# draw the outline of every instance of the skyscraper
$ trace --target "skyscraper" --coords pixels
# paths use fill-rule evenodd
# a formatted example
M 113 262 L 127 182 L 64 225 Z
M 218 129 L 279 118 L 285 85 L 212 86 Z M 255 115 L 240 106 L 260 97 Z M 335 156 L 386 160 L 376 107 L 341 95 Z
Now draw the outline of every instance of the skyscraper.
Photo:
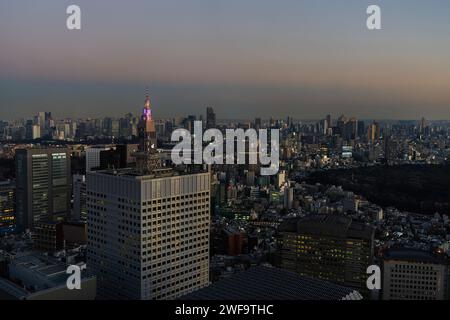
M 425 118 L 423 116 L 420 122 L 420 126 L 419 131 L 420 129 L 420 134 L 424 134 L 426 130 L 427 126 L 427 122 Z
M 207 117 L 206 122 L 206 128 L 208 129 L 212 128 L 216 128 L 216 116 L 212 107 L 207 107 L 207 111 L 206 116 Z
M 68 148 L 33 148 L 31 149 L 21 149 L 16 151 L 16 203 L 18 223 L 22 230 L 32 228 L 36 222 L 43 221 L 49 221 L 59 220 L 67 217 L 70 212 L 71 189 L 70 166 L 70 154 Z
M 35 124 L 39 125 L 41 128 L 45 128 L 46 126 L 46 112 L 39 112 L 36 118 L 36 120 L 37 120 Z
M 332 128 L 332 119 L 330 114 L 329 113 L 326 117 L 326 119 L 327 129 Z
M 373 144 L 374 143 L 379 141 L 381 137 L 381 131 L 379 123 L 374 121 L 373 123 L 368 126 L 367 131 L 368 142 Z
M 31 140 L 38 139 L 41 137 L 41 129 L 40 125 L 36 124 L 34 124 L 32 120 L 28 120 L 26 123 L 26 133 L 25 137 L 27 140 Z
M 356 139 L 357 133 L 357 119 L 354 117 L 352 117 L 348 119 L 348 120 L 345 124 L 344 129 L 343 138 L 348 141 Z
M 360 119 L 357 123 L 357 136 L 360 138 L 364 137 L 366 131 L 365 130 L 365 122 L 361 120 Z
M 156 169 L 151 174 L 143 175 L 130 168 L 114 171 L 97 171 L 87 173 L 88 243 L 87 264 L 98 277 L 98 290 L 101 298 L 116 299 L 173 299 L 208 285 L 209 279 L 210 183 L 210 172 L 184 173 L 166 169 Z

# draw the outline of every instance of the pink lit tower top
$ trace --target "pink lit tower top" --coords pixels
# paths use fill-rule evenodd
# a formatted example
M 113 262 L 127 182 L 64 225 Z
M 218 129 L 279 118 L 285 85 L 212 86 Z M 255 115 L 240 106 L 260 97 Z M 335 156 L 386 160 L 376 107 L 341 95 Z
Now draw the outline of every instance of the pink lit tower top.
M 136 154 L 136 159 L 137 167 L 138 171 L 144 174 L 150 174 L 156 169 L 160 167 L 160 160 L 157 154 L 156 146 L 157 142 L 155 126 L 152 116 L 151 104 L 149 95 L 147 90 L 146 97 L 142 115 L 138 126 L 139 134 L 139 150 Z

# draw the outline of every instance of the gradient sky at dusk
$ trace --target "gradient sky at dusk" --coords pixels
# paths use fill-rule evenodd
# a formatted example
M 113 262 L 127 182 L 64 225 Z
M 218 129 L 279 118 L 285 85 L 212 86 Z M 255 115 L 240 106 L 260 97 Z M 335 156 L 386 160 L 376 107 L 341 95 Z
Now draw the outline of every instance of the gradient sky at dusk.
M 140 113 L 146 84 L 150 86 L 156 117 L 204 113 L 205 106 L 213 106 L 219 118 L 242 118 L 267 117 L 322 118 L 328 113 L 354 115 L 361 118 L 392 118 L 415 119 L 424 116 L 430 119 L 450 119 L 450 0 L 392 0 L 388 1 L 344 0 L 116 0 L 19 0 L 0 0 L 0 119 L 30 117 L 38 111 L 52 111 L 58 116 L 118 116 L 129 112 Z M 381 5 L 383 31 L 366 30 L 366 9 L 369 4 Z M 66 7 L 71 4 L 78 4 L 82 11 L 82 31 L 66 30 Z

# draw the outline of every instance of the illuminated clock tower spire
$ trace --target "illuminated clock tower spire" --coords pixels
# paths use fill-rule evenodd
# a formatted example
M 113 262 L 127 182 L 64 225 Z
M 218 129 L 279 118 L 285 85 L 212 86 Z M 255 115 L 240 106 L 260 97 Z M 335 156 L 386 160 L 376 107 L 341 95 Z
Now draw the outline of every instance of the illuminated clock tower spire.
M 136 153 L 136 159 L 137 167 L 138 171 L 144 174 L 149 174 L 154 170 L 160 167 L 160 160 L 157 154 L 156 146 L 157 142 L 155 126 L 152 116 L 152 112 L 150 99 L 148 91 L 148 87 L 147 89 L 146 97 L 142 114 L 138 127 L 139 131 L 139 152 Z

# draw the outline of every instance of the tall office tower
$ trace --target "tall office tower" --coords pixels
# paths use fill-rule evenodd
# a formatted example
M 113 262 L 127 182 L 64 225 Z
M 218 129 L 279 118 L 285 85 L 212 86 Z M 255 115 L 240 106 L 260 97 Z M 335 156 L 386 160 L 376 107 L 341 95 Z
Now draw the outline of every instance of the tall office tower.
M 28 140 L 33 140 L 33 131 L 34 124 L 33 120 L 27 120 L 25 124 L 25 138 Z
M 118 119 L 112 119 L 111 122 L 111 130 L 109 135 L 112 137 L 116 137 L 116 138 L 120 136 L 120 120 Z
M 51 112 L 45 112 L 45 127 L 46 129 L 52 127 L 53 125 L 54 120 L 53 120 Z
M 416 249 L 400 248 L 390 248 L 383 255 L 383 277 L 382 294 L 383 300 L 442 300 L 450 298 L 449 277 L 449 260 L 443 256 L 439 256 L 432 253 Z
M 207 107 L 207 111 L 206 116 L 207 117 L 206 122 L 206 127 L 207 129 L 216 128 L 216 115 L 212 107 Z
M 111 147 L 109 146 L 100 145 L 96 146 L 93 146 L 89 147 L 85 150 L 86 158 L 86 172 L 90 171 L 96 168 L 99 168 L 101 164 L 100 159 L 101 161 L 100 155 L 102 151 L 106 151 L 111 149 Z
M 120 121 L 120 131 L 119 136 L 124 137 L 131 137 L 132 135 L 132 124 L 133 114 L 131 113 L 127 113 L 124 118 L 122 118 L 118 121 Z
M 39 112 L 36 119 L 38 121 L 34 124 L 40 125 L 39 126 L 44 129 L 45 127 L 46 129 L 46 112 Z
M 356 139 L 357 133 L 357 120 L 355 117 L 351 117 L 345 124 L 344 128 L 344 132 L 343 136 L 347 141 Z
M 360 120 L 357 123 L 357 135 L 359 138 L 364 137 L 366 131 L 365 126 L 365 122 Z
M 332 119 L 330 114 L 329 113 L 326 117 L 327 129 L 332 128 Z
M 104 118 L 102 122 L 102 133 L 107 136 L 111 136 L 112 132 L 112 119 L 108 117 L 106 118 Z
M 353 222 L 351 218 L 344 216 L 316 214 L 303 218 L 288 219 L 279 227 L 279 245 L 280 267 L 296 272 L 300 274 L 341 284 L 354 289 L 367 296 L 369 295 L 366 283 L 367 279 L 367 267 L 372 264 L 374 245 L 374 229 L 364 224 Z
M 4 181 L 0 183 L 0 236 L 12 233 L 16 231 L 16 221 L 15 198 L 15 183 L 10 181 Z
M 420 126 L 419 131 L 420 129 L 420 134 L 424 134 L 426 130 L 427 126 L 427 122 L 425 118 L 423 116 L 420 122 Z
M 70 151 L 66 148 L 33 148 L 31 149 L 21 149 L 16 151 L 16 205 L 18 224 L 21 229 L 33 228 L 35 223 L 41 221 L 49 221 L 60 220 L 67 217 L 70 213 L 71 187 L 70 156 Z
M 41 129 L 40 125 L 34 124 L 32 120 L 28 120 L 26 123 L 25 128 L 25 136 L 27 140 L 32 140 L 41 138 Z
M 73 176 L 73 205 L 72 220 L 79 222 L 86 222 L 87 220 L 86 194 L 86 176 L 77 174 Z
M 109 299 L 173 299 L 208 285 L 209 281 L 210 188 L 210 172 L 188 173 L 177 172 L 170 169 L 155 169 L 149 174 L 144 174 L 132 169 L 122 169 L 114 171 L 96 171 L 87 173 L 88 242 L 87 253 L 87 264 L 92 272 L 97 275 L 99 297 Z
M 367 132 L 368 142 L 373 144 L 374 143 L 380 140 L 381 136 L 381 131 L 379 123 L 374 121 L 373 123 L 368 126 Z
M 337 127 L 341 136 L 343 137 L 345 130 L 345 125 L 347 122 L 347 117 L 344 115 L 342 115 L 338 118 L 337 123 Z
M 318 125 L 318 132 L 323 135 L 326 135 L 328 131 L 328 128 L 326 119 L 321 120 L 317 125 Z
M 139 133 L 139 151 L 135 155 L 137 168 L 139 172 L 147 174 L 152 172 L 156 168 L 160 166 L 160 160 L 156 152 L 157 142 L 155 126 L 152 115 L 151 105 L 149 95 L 147 94 L 140 122 L 138 127 Z

